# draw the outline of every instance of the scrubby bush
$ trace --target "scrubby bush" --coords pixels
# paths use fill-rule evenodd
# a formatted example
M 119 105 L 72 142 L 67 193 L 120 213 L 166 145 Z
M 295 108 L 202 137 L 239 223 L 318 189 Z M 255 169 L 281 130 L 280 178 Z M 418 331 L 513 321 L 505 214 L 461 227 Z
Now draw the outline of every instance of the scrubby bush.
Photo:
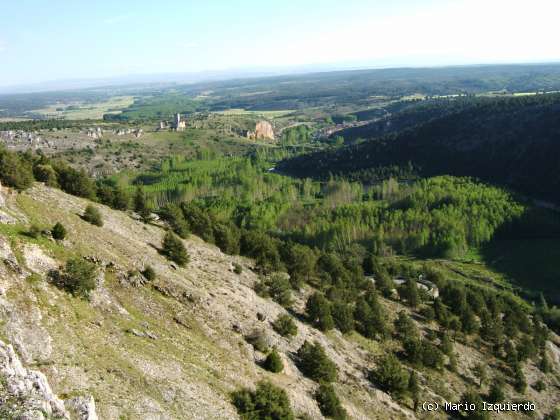
M 176 236 L 173 232 L 167 231 L 164 237 L 163 241 L 162 250 L 163 254 L 167 256 L 167 258 L 176 263 L 180 266 L 184 266 L 189 263 L 190 257 L 185 248 L 183 243 L 180 238 Z
M 304 343 L 297 352 L 298 362 L 298 367 L 304 375 L 318 382 L 331 382 L 336 381 L 337 375 L 337 369 L 335 364 L 330 360 L 322 346 L 318 343 L 312 344 L 306 341 Z
M 156 278 L 156 273 L 152 266 L 148 265 L 147 265 L 142 272 L 142 275 L 149 281 L 154 281 Z
M 276 349 L 273 349 L 267 356 L 263 364 L 263 367 L 267 370 L 274 373 L 278 373 L 282 371 L 283 369 L 283 363 L 281 358 Z
M 63 287 L 74 295 L 87 298 L 96 287 L 97 267 L 92 263 L 83 259 L 83 258 L 76 257 L 67 261 L 65 268 L 60 278 Z
M 34 239 L 38 239 L 42 234 L 42 230 L 38 225 L 34 224 L 32 224 L 26 234 L 28 236 Z
M 242 419 L 247 420 L 270 420 L 274 419 L 283 420 L 294 420 L 294 417 L 287 394 L 284 390 L 266 381 L 258 382 L 255 392 L 246 389 L 232 392 L 232 401 Z
M 537 392 L 541 392 L 545 390 L 546 389 L 546 385 L 542 380 L 538 380 L 533 386 L 533 387 Z
M 282 314 L 276 319 L 272 325 L 275 331 L 279 334 L 285 337 L 289 337 L 297 335 L 297 330 L 298 332 L 297 326 L 293 320 L 292 317 L 286 314 Z
M 51 231 L 51 233 L 52 237 L 56 240 L 63 240 L 66 238 L 67 232 L 65 228 L 61 223 L 57 222 L 53 227 Z
M 91 205 L 88 205 L 85 210 L 83 217 L 82 215 L 83 219 L 84 220 L 96 226 L 101 227 L 103 226 L 103 222 L 101 214 L 97 208 Z
M 505 384 L 503 378 L 497 376 L 490 387 L 488 395 L 487 400 L 492 403 L 497 403 L 501 402 L 505 400 L 505 395 L 504 388 Z
M 289 281 L 285 275 L 279 274 L 274 274 L 274 275 L 261 279 L 255 286 L 255 291 L 262 297 L 271 297 L 276 302 L 285 307 L 289 307 L 292 303 L 292 290 Z
M 256 330 L 251 333 L 245 337 L 246 341 L 253 346 L 255 350 L 265 353 L 268 351 L 268 341 L 266 337 L 265 332 L 261 330 Z
M 321 413 L 326 417 L 332 418 L 338 420 L 342 420 L 347 418 L 347 414 L 342 406 L 338 397 L 332 385 L 326 383 L 322 383 L 319 387 L 315 393 L 315 399 L 317 400 Z
M 233 268 L 234 273 L 239 275 L 243 272 L 243 268 L 240 264 L 236 263 L 233 264 L 234 270 Z

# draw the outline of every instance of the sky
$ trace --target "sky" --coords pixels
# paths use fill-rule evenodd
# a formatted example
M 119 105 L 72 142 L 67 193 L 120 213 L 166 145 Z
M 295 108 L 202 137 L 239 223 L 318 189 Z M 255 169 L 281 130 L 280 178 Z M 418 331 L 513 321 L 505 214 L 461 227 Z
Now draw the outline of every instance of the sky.
M 283 68 L 326 65 L 356 67 L 430 66 L 465 64 L 541 62 L 560 61 L 559 31 L 557 21 L 560 11 L 560 0 L 228 0 L 109 0 L 0 0 L 0 86 L 22 85 L 55 80 L 106 78 L 126 75 L 200 72 L 216 70 Z

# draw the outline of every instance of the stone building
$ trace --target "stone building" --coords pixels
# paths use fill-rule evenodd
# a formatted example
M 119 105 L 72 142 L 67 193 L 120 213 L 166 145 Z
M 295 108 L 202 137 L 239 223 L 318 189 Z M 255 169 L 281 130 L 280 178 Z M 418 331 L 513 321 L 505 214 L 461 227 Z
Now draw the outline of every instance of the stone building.
M 173 129 L 174 129 L 177 131 L 183 131 L 186 127 L 186 121 L 181 119 L 181 114 L 177 113 L 175 116 L 173 125 Z

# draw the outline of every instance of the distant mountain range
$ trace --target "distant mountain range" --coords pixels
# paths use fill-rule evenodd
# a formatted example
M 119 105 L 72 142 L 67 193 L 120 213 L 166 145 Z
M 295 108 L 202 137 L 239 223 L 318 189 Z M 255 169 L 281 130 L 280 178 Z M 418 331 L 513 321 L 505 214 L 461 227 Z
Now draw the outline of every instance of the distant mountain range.
M 63 80 L 54 80 L 35 83 L 6 86 L 0 86 L 0 95 L 88 89 L 104 87 L 130 86 L 135 88 L 146 85 L 156 85 L 191 84 L 205 82 L 223 81 L 237 79 L 260 78 L 318 73 L 339 72 L 359 70 L 373 72 L 378 71 L 382 78 L 396 70 L 397 77 L 403 77 L 402 70 L 406 73 L 411 71 L 416 77 L 417 71 L 438 77 L 441 72 L 446 73 L 445 69 L 460 69 L 473 70 L 475 75 L 481 71 L 485 73 L 493 68 L 500 69 L 509 68 L 514 72 L 523 72 L 532 67 L 535 72 L 535 77 L 544 71 L 560 72 L 560 63 L 487 64 L 467 65 L 443 65 L 405 66 L 406 59 L 390 61 L 373 63 L 365 61 L 341 63 L 310 64 L 297 66 L 240 68 L 236 69 L 212 70 L 193 72 L 179 72 L 125 75 L 111 77 L 89 78 L 82 78 Z

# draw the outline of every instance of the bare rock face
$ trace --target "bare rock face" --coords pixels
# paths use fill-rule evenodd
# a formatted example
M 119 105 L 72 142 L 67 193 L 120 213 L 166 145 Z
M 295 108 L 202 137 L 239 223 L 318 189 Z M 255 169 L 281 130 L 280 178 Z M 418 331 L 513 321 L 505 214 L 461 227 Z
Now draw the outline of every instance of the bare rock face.
M 87 397 L 77 397 L 72 399 L 65 402 L 66 408 L 73 414 L 74 418 L 81 420 L 99 420 L 96 411 L 95 402 L 93 396 Z
M 265 121 L 261 121 L 256 124 L 255 131 L 249 131 L 246 136 L 251 139 L 257 139 L 274 140 L 275 136 L 274 135 L 274 131 L 272 126 L 269 122 Z
M 90 420 L 98 420 L 96 412 L 95 402 L 92 396 L 82 397 L 77 397 L 67 401 L 63 401 L 54 394 L 44 374 L 38 371 L 29 370 L 24 367 L 11 345 L 7 345 L 0 340 L 0 419 L 4 417 L 39 420 L 48 418 Z
M 69 419 L 70 417 L 64 406 L 63 402 L 53 393 L 45 376 L 40 372 L 25 369 L 11 345 L 7 345 L 0 340 L 0 376 L 4 379 L 0 387 L 0 417 L 5 414 L 16 414 L 16 418 L 37 419 L 42 419 L 46 416 L 58 418 Z M 6 410 L 4 414 L 1 410 Z

